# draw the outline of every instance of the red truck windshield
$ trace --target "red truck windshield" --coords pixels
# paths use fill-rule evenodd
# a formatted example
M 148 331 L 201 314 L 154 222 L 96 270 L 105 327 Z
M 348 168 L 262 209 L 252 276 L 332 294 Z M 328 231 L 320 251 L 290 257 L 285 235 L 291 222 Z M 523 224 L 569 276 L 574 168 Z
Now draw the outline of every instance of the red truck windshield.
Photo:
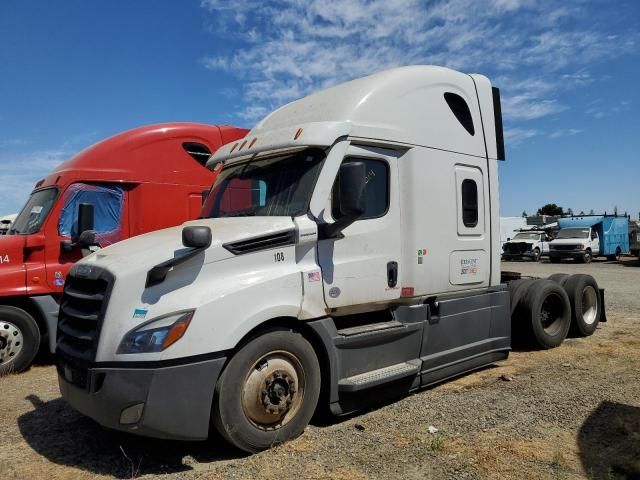
M 25 205 L 17 217 L 8 233 L 11 234 L 32 234 L 38 232 L 50 211 L 54 203 L 58 193 L 57 188 L 49 188 L 33 192 Z
M 311 148 L 298 152 L 264 158 L 257 158 L 225 167 L 218 176 L 202 209 L 201 218 L 211 218 L 249 216 L 298 216 L 307 210 L 316 181 L 326 154 L 322 149 Z

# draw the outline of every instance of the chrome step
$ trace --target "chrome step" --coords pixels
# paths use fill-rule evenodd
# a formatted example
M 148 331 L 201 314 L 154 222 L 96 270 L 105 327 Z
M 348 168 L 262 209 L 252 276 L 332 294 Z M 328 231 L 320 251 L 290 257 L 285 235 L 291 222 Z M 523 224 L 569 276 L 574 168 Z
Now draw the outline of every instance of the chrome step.
M 421 366 L 421 361 L 416 359 L 367 372 L 342 379 L 338 383 L 339 391 L 350 392 L 355 392 L 418 374 Z

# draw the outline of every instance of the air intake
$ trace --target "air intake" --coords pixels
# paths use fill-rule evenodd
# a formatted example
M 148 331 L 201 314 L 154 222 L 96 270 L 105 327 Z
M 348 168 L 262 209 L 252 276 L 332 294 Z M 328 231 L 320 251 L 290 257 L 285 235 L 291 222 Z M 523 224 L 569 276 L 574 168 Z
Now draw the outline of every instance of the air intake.
M 240 255 L 253 252 L 291 245 L 295 244 L 295 230 L 287 230 L 287 231 L 261 236 L 239 241 L 228 243 L 223 245 L 224 248 L 236 255 Z

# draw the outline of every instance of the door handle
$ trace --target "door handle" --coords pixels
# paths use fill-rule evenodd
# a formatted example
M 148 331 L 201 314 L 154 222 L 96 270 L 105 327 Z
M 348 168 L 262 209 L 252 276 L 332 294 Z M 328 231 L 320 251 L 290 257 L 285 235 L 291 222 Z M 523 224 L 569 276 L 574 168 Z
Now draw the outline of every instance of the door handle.
M 394 261 L 387 262 L 387 276 L 388 286 L 393 288 L 397 285 L 398 275 L 398 263 Z

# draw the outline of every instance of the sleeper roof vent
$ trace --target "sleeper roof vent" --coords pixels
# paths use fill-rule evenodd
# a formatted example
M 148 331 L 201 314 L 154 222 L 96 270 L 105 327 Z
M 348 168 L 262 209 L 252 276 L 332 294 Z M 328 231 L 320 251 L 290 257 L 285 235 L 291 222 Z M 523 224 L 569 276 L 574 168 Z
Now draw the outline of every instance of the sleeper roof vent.
M 205 145 L 200 143 L 194 142 L 184 142 L 182 145 L 185 151 L 195 160 L 202 166 L 206 166 L 206 163 L 212 154 L 209 148 Z

